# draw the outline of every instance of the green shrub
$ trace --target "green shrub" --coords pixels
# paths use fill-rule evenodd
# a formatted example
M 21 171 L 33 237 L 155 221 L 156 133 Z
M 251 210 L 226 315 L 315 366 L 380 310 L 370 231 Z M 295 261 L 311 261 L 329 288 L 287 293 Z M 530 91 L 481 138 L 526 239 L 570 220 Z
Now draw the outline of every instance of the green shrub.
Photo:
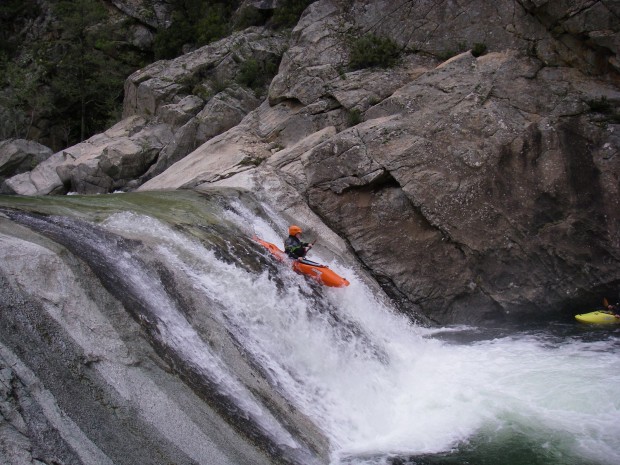
M 203 11 L 202 16 L 197 22 L 195 26 L 196 41 L 196 45 L 201 46 L 218 40 L 227 36 L 231 30 L 231 26 L 230 19 L 234 10 L 231 11 L 230 6 L 220 3 L 206 6 Z
M 363 120 L 361 112 L 359 109 L 352 109 L 347 112 L 347 125 L 350 127 L 354 126 L 362 122 Z
M 230 87 L 230 82 L 226 80 L 219 78 L 215 76 L 211 78 L 210 83 L 210 87 L 214 95 L 223 91 Z
M 608 114 L 615 112 L 612 105 L 609 101 L 606 96 L 602 96 L 598 99 L 591 100 L 587 102 L 589 106 L 591 111 L 599 113 Z
M 457 53 L 460 53 L 452 49 L 449 49 L 442 52 L 439 52 L 437 55 L 438 58 L 444 61 L 448 60 L 453 57 L 459 54 Z
M 175 0 L 171 2 L 173 7 L 172 22 L 168 28 L 159 30 L 155 38 L 154 53 L 157 59 L 173 58 L 181 54 L 183 45 L 190 44 L 197 46 L 202 46 L 227 36 L 232 31 L 232 17 L 240 2 L 236 0 L 225 2 L 197 0 Z
M 258 88 L 262 80 L 262 72 L 259 62 L 254 59 L 250 59 L 245 61 L 241 64 L 239 72 L 236 78 L 237 82 L 242 85 L 251 88 Z
M 262 62 L 252 58 L 242 62 L 236 78 L 236 82 L 255 91 L 260 91 L 268 84 L 277 72 L 279 62 L 274 58 L 266 60 Z
M 205 101 L 206 101 L 210 100 L 213 94 L 210 90 L 203 85 L 199 84 L 195 86 L 192 89 L 191 93 L 194 95 L 199 97 Z
M 475 43 L 472 48 L 471 52 L 474 57 L 478 57 L 483 55 L 486 54 L 487 50 L 487 46 L 485 44 L 481 43 Z
M 291 27 L 295 26 L 304 10 L 312 3 L 317 0 L 284 0 L 279 2 L 278 7 L 274 10 L 271 22 L 271 27 L 278 29 Z
M 379 37 L 371 34 L 369 34 L 354 40 L 351 45 L 349 67 L 353 70 L 375 67 L 387 68 L 394 66 L 397 62 L 400 56 L 401 49 L 395 42 L 388 38 Z
M 172 24 L 166 29 L 161 30 L 156 34 L 154 42 L 154 55 L 156 59 L 169 59 L 181 55 L 183 45 L 194 41 L 195 34 L 193 25 L 187 20 L 183 14 L 179 13 L 173 13 L 172 18 Z
M 236 17 L 234 20 L 234 30 L 242 30 L 252 26 L 260 26 L 265 24 L 271 15 L 271 10 L 262 10 L 249 6 L 245 6 L 238 12 Z

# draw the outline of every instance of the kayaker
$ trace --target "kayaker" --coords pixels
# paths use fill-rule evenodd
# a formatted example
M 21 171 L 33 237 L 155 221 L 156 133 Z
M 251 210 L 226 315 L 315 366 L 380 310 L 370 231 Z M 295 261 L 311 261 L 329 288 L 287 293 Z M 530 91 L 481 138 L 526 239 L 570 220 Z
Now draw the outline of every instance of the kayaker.
M 312 247 L 312 244 L 305 242 L 301 240 L 302 234 L 302 230 L 299 226 L 295 225 L 291 225 L 289 228 L 289 235 L 284 242 L 285 251 L 287 255 L 291 258 L 296 259 L 303 258 Z

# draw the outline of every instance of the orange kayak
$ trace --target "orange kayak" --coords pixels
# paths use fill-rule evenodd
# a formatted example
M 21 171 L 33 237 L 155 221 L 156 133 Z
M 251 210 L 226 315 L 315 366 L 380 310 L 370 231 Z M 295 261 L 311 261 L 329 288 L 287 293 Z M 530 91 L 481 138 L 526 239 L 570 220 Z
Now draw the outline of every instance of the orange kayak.
M 303 258 L 292 261 L 292 269 L 298 273 L 303 274 L 329 287 L 345 287 L 349 285 L 349 281 L 335 273 L 327 266 Z M 264 247 L 279 261 L 284 261 L 289 259 L 285 253 L 274 244 L 264 241 L 257 237 L 252 238 Z

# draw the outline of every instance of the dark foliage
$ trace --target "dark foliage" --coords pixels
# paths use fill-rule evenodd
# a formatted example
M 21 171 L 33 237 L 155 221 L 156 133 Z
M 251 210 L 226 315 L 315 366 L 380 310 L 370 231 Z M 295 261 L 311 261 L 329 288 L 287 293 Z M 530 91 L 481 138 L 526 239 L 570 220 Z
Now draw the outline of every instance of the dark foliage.
M 238 0 L 219 2 L 199 0 L 174 0 L 173 5 L 174 11 L 171 25 L 166 29 L 157 32 L 154 48 L 155 57 L 159 59 L 165 59 L 179 56 L 182 52 L 183 46 L 188 44 L 197 47 L 202 46 L 227 36 L 232 32 L 233 27 L 232 18 L 240 3 Z
M 274 10 L 270 25 L 275 29 L 278 29 L 292 27 L 296 25 L 301 15 L 306 8 L 317 0 L 284 0 L 279 3 L 278 7 Z
M 478 57 L 483 55 L 487 53 L 487 47 L 485 44 L 481 43 L 475 43 L 472 48 L 471 52 L 474 57 Z
M 182 54 L 184 46 L 198 47 L 223 38 L 235 30 L 261 25 L 276 29 L 294 26 L 304 10 L 314 0 L 283 0 L 274 11 L 262 10 L 247 6 L 238 11 L 243 0 L 218 1 L 212 0 L 170 0 L 173 9 L 171 26 L 156 32 L 152 51 L 140 50 L 128 41 L 127 32 L 133 20 L 128 19 L 120 23 L 109 17 L 106 0 L 55 0 L 49 3 L 53 19 L 45 30 L 37 30 L 45 24 L 38 21 L 43 12 L 38 0 L 0 0 L 0 138 L 23 137 L 37 140 L 57 150 L 81 141 L 105 129 L 120 119 L 124 80 L 135 70 L 158 58 L 172 58 Z M 260 63 L 252 59 L 244 63 L 237 79 L 239 83 L 255 90 L 260 90 L 277 71 L 277 62 Z
M 237 76 L 236 81 L 240 84 L 256 91 L 261 91 L 277 72 L 279 64 L 277 60 L 269 60 L 262 62 L 260 62 L 254 59 L 250 59 L 241 63 L 239 72 Z
M 32 22 L 41 12 L 40 6 L 36 0 L 2 0 L 0 3 L 0 53 L 6 57 L 12 58 L 17 51 L 23 38 L 20 32 L 24 30 L 28 24 Z
M 353 40 L 351 44 L 349 65 L 350 69 L 355 70 L 373 67 L 388 68 L 394 66 L 398 61 L 401 51 L 400 47 L 391 39 L 368 34 Z
M 103 2 L 88 0 L 57 0 L 51 4 L 54 19 L 44 32 L 45 41 L 16 36 L 11 44 L 0 51 L 0 138 L 22 137 L 35 139 L 57 150 L 76 143 L 107 128 L 119 119 L 122 103 L 124 81 L 129 74 L 152 59 L 149 55 L 134 49 L 124 40 L 124 24 L 111 23 Z M 32 2 L 11 1 L 0 5 L 0 17 L 3 24 L 25 20 L 19 15 L 37 14 Z
M 262 26 L 267 24 L 273 13 L 271 10 L 264 10 L 255 8 L 251 6 L 243 6 L 236 14 L 234 18 L 234 30 L 242 30 L 252 26 Z

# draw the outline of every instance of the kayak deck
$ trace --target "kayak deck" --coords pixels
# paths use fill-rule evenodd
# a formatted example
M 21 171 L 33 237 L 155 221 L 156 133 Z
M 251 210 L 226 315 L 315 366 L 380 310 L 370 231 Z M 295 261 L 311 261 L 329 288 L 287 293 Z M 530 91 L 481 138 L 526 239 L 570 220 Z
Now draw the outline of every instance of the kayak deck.
M 331 287 L 345 287 L 349 285 L 349 281 L 337 274 L 327 266 L 303 258 L 292 261 L 292 267 L 294 271 L 309 277 L 324 285 Z M 284 251 L 278 248 L 275 244 L 267 242 L 257 237 L 252 238 L 264 247 L 279 261 L 284 261 L 288 258 Z
M 349 285 L 349 281 L 337 274 L 328 267 L 324 265 L 318 264 L 301 259 L 293 261 L 292 267 L 295 271 L 310 277 L 329 287 L 345 287 Z

